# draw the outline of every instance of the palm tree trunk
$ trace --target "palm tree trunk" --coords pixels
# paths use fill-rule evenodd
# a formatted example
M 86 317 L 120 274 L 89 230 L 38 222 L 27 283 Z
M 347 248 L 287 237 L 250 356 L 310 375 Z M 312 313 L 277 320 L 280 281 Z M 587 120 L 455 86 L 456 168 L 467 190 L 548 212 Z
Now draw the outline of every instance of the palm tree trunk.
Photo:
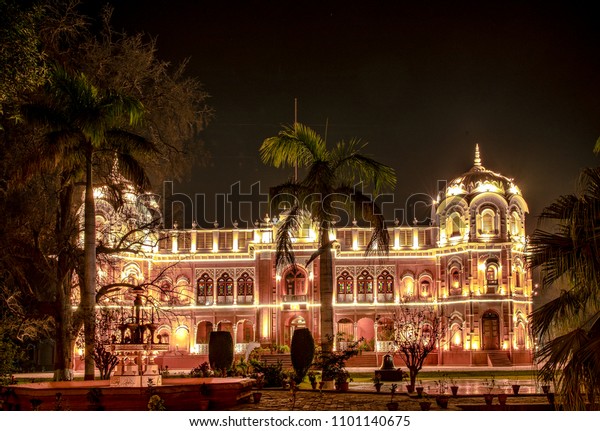
M 320 300 L 321 304 L 320 311 L 321 333 L 321 346 L 323 354 L 327 355 L 332 352 L 333 348 L 334 334 L 332 297 L 333 297 L 333 263 L 330 247 L 319 256 L 319 276 Z M 329 233 L 325 223 L 321 225 L 320 240 L 322 245 L 329 243 Z
M 72 332 L 72 311 L 69 299 L 66 301 L 62 298 L 57 300 L 58 315 L 56 321 L 56 335 L 57 333 L 55 348 L 54 377 L 54 381 L 69 381 L 73 380 L 73 358 L 74 338 Z M 60 285 L 59 290 L 64 289 Z
M 74 346 L 73 313 L 71 306 L 72 279 L 68 253 L 71 248 L 71 241 L 70 228 L 72 221 L 73 188 L 69 183 L 68 174 L 63 173 L 61 180 L 61 189 L 59 197 L 59 204 L 56 216 L 55 235 L 60 251 L 57 258 L 56 275 L 56 286 L 57 296 L 55 302 L 56 315 L 54 377 L 54 381 L 69 381 L 73 379 L 73 350 Z
M 85 363 L 85 367 L 84 380 L 94 380 L 94 361 L 93 356 L 95 340 L 95 324 L 96 268 L 96 253 L 95 208 L 93 189 L 92 166 L 92 150 L 91 143 L 89 142 L 86 157 L 86 177 L 84 211 L 84 282 L 82 286 L 81 303 L 84 316 Z

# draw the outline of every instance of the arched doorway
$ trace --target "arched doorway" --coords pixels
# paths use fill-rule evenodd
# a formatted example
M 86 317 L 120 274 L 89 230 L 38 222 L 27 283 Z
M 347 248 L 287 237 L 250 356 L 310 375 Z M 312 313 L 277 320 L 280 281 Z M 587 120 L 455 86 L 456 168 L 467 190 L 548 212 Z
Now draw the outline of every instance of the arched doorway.
M 235 343 L 248 343 L 253 341 L 254 337 L 253 335 L 254 331 L 252 322 L 247 320 L 243 320 L 237 323 L 237 327 Z
M 293 336 L 294 331 L 299 328 L 305 328 L 306 326 L 306 320 L 301 316 L 295 316 L 290 322 L 289 331 L 289 339 L 290 343 Z
M 496 350 L 500 349 L 499 317 L 497 313 L 491 311 L 485 312 L 482 317 L 482 350 Z

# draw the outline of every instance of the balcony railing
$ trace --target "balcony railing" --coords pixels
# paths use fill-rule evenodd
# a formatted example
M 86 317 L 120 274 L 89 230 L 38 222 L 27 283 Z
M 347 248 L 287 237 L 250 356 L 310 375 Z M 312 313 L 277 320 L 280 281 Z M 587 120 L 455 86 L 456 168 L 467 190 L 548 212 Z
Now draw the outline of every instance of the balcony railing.
M 290 303 L 305 302 L 309 301 L 307 295 L 283 295 L 282 301 L 285 303 Z

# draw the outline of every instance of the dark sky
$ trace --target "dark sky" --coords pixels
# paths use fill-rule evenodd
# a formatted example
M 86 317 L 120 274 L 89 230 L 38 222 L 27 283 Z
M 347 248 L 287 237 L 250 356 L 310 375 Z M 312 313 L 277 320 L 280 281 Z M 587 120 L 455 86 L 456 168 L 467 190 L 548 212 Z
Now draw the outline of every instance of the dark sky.
M 480 144 L 484 166 L 515 179 L 530 206 L 529 228 L 543 207 L 559 195 L 572 192 L 579 169 L 599 163 L 591 151 L 600 133 L 600 70 L 598 13 L 590 6 L 568 2 L 431 2 L 363 1 L 359 2 L 253 1 L 130 0 L 115 2 L 114 27 L 158 36 L 159 57 L 177 63 L 189 57 L 189 73 L 198 77 L 211 97 L 217 116 L 205 132 L 205 141 L 213 156 L 208 168 L 197 167 L 189 182 L 175 185 L 175 191 L 191 193 L 226 193 L 232 184 L 241 181 L 241 191 L 250 192 L 250 185 L 261 180 L 264 192 L 291 174 L 261 165 L 257 150 L 264 139 L 279 132 L 281 125 L 294 122 L 294 98 L 298 98 L 298 120 L 323 133 L 329 142 L 356 137 L 369 142 L 368 151 L 397 170 L 396 206 L 402 207 L 410 193 L 435 193 L 437 180 L 449 180 L 472 167 L 475 142 Z

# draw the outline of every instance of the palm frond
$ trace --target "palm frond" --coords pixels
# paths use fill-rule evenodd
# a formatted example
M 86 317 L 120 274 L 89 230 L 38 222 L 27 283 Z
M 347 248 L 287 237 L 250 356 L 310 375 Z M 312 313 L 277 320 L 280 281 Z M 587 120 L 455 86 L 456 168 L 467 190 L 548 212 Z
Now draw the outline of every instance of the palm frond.
M 336 146 L 331 155 L 332 170 L 341 183 L 347 183 L 362 182 L 373 187 L 375 195 L 386 189 L 394 189 L 396 185 L 396 177 L 394 169 L 386 165 L 375 160 L 369 156 L 361 153 L 361 151 L 366 145 L 357 140 L 352 140 L 347 143 L 342 141 Z
M 108 149 L 120 152 L 129 152 L 133 154 L 139 153 L 148 155 L 159 155 L 159 150 L 155 144 L 142 136 L 122 129 L 111 129 L 106 133 Z
M 308 127 L 298 124 L 293 127 L 287 126 L 275 136 L 264 140 L 259 150 L 262 162 L 275 167 L 281 168 L 297 166 L 302 167 L 310 166 L 314 162 L 320 160 L 326 160 L 328 154 L 323 140 L 318 134 Z
M 284 214 L 282 214 L 282 219 L 278 228 L 276 238 L 276 256 L 275 265 L 278 270 L 282 270 L 289 266 L 295 267 L 296 263 L 293 248 L 293 239 L 295 235 L 301 229 L 302 210 L 300 206 L 294 205 Z
M 130 154 L 121 152 L 116 154 L 118 165 L 118 170 L 120 174 L 135 185 L 141 190 L 147 190 L 151 187 L 150 181 L 142 165 Z
M 554 299 L 535 309 L 531 315 L 532 319 L 531 324 L 532 333 L 538 337 L 542 337 L 549 332 L 554 325 L 559 321 L 563 321 L 570 318 L 574 315 L 578 315 L 582 310 L 582 300 L 575 292 L 563 290 L 558 298 Z
M 390 240 L 388 231 L 385 225 L 385 219 L 381 211 L 375 202 L 371 198 L 360 191 L 349 186 L 338 187 L 336 191 L 350 196 L 356 218 L 366 221 L 370 224 L 372 234 L 366 249 L 365 254 L 370 255 L 387 255 L 389 251 Z

